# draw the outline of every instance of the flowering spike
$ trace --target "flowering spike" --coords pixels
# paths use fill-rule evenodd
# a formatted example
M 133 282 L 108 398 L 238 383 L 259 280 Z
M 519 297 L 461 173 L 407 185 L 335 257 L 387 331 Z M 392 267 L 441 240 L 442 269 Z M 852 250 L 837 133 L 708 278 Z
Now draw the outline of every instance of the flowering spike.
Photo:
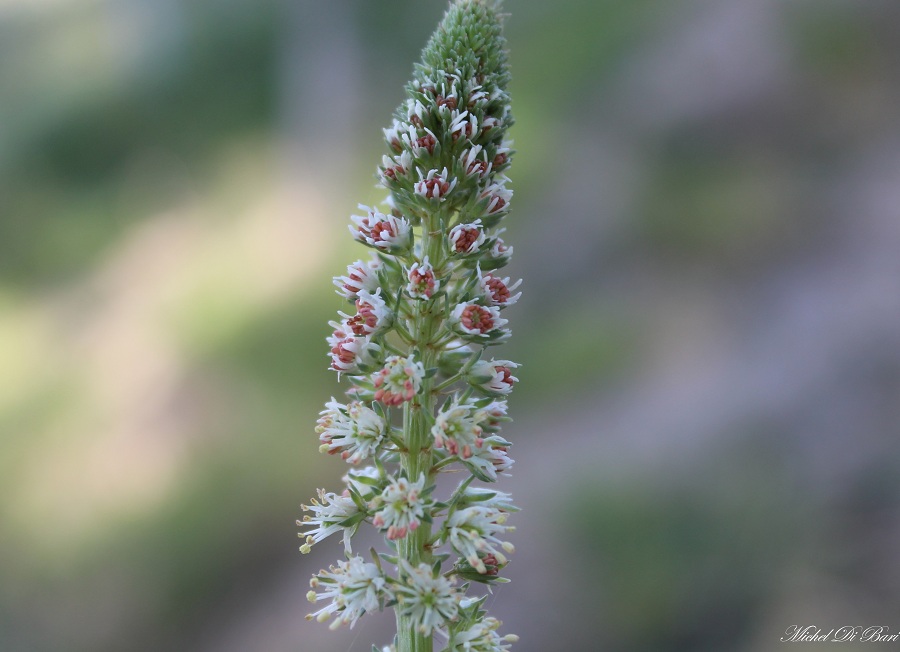
M 509 80 L 497 4 L 492 0 L 455 0 L 425 48 L 391 126 L 384 130 L 387 151 L 377 169 L 378 185 L 388 191 L 386 212 L 363 205 L 348 227 L 354 239 L 373 250 L 370 260 L 358 260 L 333 281 L 339 295 L 353 306 L 332 322 L 328 341 L 332 369 L 351 380 L 347 402 L 327 401 L 316 426 L 321 452 L 342 457 L 350 466 L 342 493 L 319 492 L 299 522 L 303 553 L 333 534 L 341 534 L 347 559 L 313 577 L 308 600 L 327 603 L 307 618 L 352 627 L 363 614 L 392 605 L 396 613 L 398 634 L 389 652 L 432 652 L 434 635 L 445 637 L 449 652 L 506 651 L 517 637 L 497 634 L 500 622 L 484 613 L 483 598 L 467 597 L 469 582 L 500 583 L 514 545 L 506 540 L 508 516 L 517 510 L 507 493 L 473 485 L 473 480 L 491 484 L 511 471 L 510 442 L 498 433 L 508 420 L 506 397 L 518 383 L 516 362 L 481 358 L 487 346 L 500 343 L 510 336 L 504 310 L 519 300 L 518 284 L 494 271 L 508 264 L 513 250 L 500 238 L 512 195 L 506 173 L 513 153 L 506 133 L 512 122 L 506 88 Z M 389 553 L 373 553 L 374 564 L 352 555 L 351 538 L 365 522 L 382 532 Z M 462 471 L 466 476 L 451 497 L 433 497 L 438 472 Z

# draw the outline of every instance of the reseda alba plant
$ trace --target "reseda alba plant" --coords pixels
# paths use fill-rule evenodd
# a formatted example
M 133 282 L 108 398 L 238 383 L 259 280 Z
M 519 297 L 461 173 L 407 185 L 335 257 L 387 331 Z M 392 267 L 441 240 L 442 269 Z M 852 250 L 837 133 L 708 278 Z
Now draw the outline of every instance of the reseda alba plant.
M 514 388 L 516 363 L 486 356 L 486 350 L 510 337 L 502 311 L 519 298 L 516 284 L 496 272 L 508 263 L 513 251 L 500 237 L 512 195 L 505 174 L 512 153 L 504 135 L 512 123 L 506 89 L 509 80 L 500 21 L 492 0 L 455 0 L 427 45 L 385 139 L 390 150 L 379 169 L 380 186 L 389 191 L 384 211 L 363 206 L 349 228 L 354 238 L 373 250 L 370 259 L 351 263 L 345 275 L 334 279 L 339 293 L 353 304 L 352 314 L 340 312 L 329 340 L 333 370 L 351 382 L 346 405 L 332 399 L 321 413 L 317 426 L 322 452 L 338 455 L 352 465 L 341 493 L 320 492 L 304 509 L 302 553 L 332 534 L 342 534 L 346 559 L 312 577 L 309 600 L 326 604 L 307 618 L 353 626 L 363 614 L 390 607 L 396 612 L 397 634 L 392 648 L 400 652 L 433 652 L 434 634 L 447 652 L 493 652 L 507 650 L 516 637 L 498 635 L 499 622 L 482 609 L 486 596 L 467 596 L 472 583 L 492 584 L 507 581 L 500 576 L 514 547 L 506 539 L 508 515 L 516 510 L 509 494 L 473 483 L 495 483 L 514 463 L 507 454 L 511 444 L 498 433 L 508 420 L 505 396 Z M 365 522 L 385 533 L 387 551 L 354 551 L 351 538 Z M 446 498 L 436 495 L 438 475 L 461 470 L 464 478 Z

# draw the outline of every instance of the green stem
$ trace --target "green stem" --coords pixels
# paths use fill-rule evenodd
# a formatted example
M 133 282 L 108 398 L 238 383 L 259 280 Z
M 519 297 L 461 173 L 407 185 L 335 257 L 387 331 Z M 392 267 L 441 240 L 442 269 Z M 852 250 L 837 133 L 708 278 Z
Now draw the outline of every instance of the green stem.
M 426 486 L 430 486 L 434 479 L 432 448 L 430 433 L 430 422 L 434 412 L 433 378 L 427 378 L 415 399 L 405 404 L 403 416 L 403 436 L 408 453 L 401 455 L 401 467 L 410 481 L 416 481 L 423 472 L 426 476 Z M 411 338 L 414 343 L 410 353 L 428 370 L 437 365 L 438 349 L 435 345 L 435 336 L 443 322 L 443 314 L 437 302 L 426 302 L 421 305 L 420 312 L 415 320 Z M 428 543 L 431 538 L 431 524 L 423 523 L 418 528 L 399 541 L 398 551 L 401 559 L 405 559 L 413 568 L 422 563 L 432 564 L 432 554 Z M 398 652 L 433 652 L 433 640 L 431 635 L 424 635 L 416 631 L 409 619 L 397 613 Z M 436 269 L 443 263 L 443 234 L 442 215 L 438 213 L 423 220 L 423 249 Z

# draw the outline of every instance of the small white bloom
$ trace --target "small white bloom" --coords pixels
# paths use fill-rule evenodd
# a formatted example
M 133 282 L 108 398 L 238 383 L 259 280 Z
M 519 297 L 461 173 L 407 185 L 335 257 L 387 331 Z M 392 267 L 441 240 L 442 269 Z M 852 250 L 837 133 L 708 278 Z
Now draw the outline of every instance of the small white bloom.
M 506 307 L 517 302 L 521 296 L 521 292 L 512 294 L 522 283 L 521 279 L 510 285 L 510 277 L 500 278 L 489 273 L 480 276 L 479 282 L 483 295 L 491 305 L 501 307 Z
M 482 446 L 473 449 L 473 455 L 463 462 L 477 471 L 481 479 L 496 482 L 498 474 L 510 476 L 509 471 L 515 462 L 508 454 L 508 449 L 512 444 L 499 436 L 493 435 L 483 439 Z
M 400 153 L 402 149 L 402 134 L 408 130 L 409 126 L 394 119 L 391 127 L 383 129 L 384 135 L 386 141 L 393 151 Z
M 380 295 L 381 288 L 378 288 L 374 294 L 364 290 L 360 290 L 356 301 L 357 315 L 351 316 L 338 312 L 344 319 L 343 323 L 357 336 L 364 336 L 376 334 L 388 327 L 393 319 L 393 315 Z
M 426 479 L 423 473 L 416 482 L 411 482 L 403 477 L 398 478 L 388 477 L 389 483 L 378 497 L 373 501 L 372 508 L 380 507 L 373 517 L 373 524 L 380 529 L 387 531 L 387 539 L 392 540 L 404 538 L 408 532 L 415 531 L 419 526 L 427 508 L 430 502 L 422 496 Z
M 343 624 L 349 624 L 351 629 L 363 614 L 377 610 L 382 602 L 394 598 L 385 579 L 375 564 L 364 562 L 362 557 L 356 556 L 346 561 L 339 561 L 337 567 L 332 566 L 329 571 L 322 571 L 311 579 L 310 586 L 314 589 L 320 588 L 321 592 L 310 591 L 306 597 L 311 601 L 332 600 L 328 605 L 316 612 L 307 616 L 308 620 L 315 619 L 322 623 L 332 615 L 336 617 L 329 627 L 333 630 Z
M 494 433 L 500 430 L 500 423 L 512 421 L 507 415 L 508 406 L 506 400 L 496 400 L 483 407 L 479 408 L 476 414 L 476 420 L 482 427 L 485 432 Z
M 434 91 L 434 100 L 439 114 L 446 115 L 457 109 L 459 102 L 459 98 L 455 82 L 449 85 L 442 83 Z
M 406 110 L 408 121 L 417 126 L 421 126 L 428 113 L 428 109 L 420 100 L 410 98 L 406 100 Z
M 500 564 L 505 564 L 508 559 L 497 547 L 509 553 L 515 552 L 511 543 L 500 540 L 497 535 L 502 534 L 515 528 L 505 525 L 507 513 L 499 509 L 478 505 L 474 505 L 456 511 L 447 519 L 446 526 L 448 540 L 455 551 L 466 559 L 466 561 L 480 573 L 486 573 L 486 567 L 479 554 L 493 554 Z
M 490 185 L 481 193 L 481 197 L 487 200 L 486 208 L 485 210 L 487 214 L 493 214 L 508 211 L 513 192 L 505 187 L 505 183 L 509 180 L 505 177 L 501 177 L 498 181 Z
M 471 110 L 483 105 L 487 103 L 488 99 L 488 94 L 483 90 L 481 86 L 477 84 L 473 81 L 469 91 L 469 97 L 467 106 Z
M 365 290 L 369 292 L 375 291 L 378 287 L 377 273 L 384 265 L 374 252 L 369 261 L 358 260 L 347 267 L 347 275 L 333 278 L 333 283 L 337 288 L 337 293 L 345 298 L 352 300 L 356 299 L 360 290 Z
M 477 412 L 473 403 L 467 402 L 458 403 L 458 398 L 454 397 L 453 401 L 444 404 L 436 416 L 431 432 L 437 448 L 446 448 L 451 455 L 458 455 L 464 459 L 470 458 L 473 454 L 473 449 L 482 447 L 482 428 L 477 421 Z
M 481 220 L 478 219 L 471 223 L 460 224 L 453 227 L 448 233 L 451 253 L 461 255 L 469 255 L 477 252 L 485 241 L 486 237 Z
M 467 375 L 468 382 L 493 394 L 509 394 L 518 380 L 510 371 L 520 366 L 512 361 L 493 359 L 489 361 L 480 360 L 473 365 Z
M 510 140 L 504 140 L 499 147 L 496 148 L 494 157 L 492 164 L 494 168 L 498 168 L 504 165 L 508 162 L 513 142 Z
M 454 142 L 460 138 L 468 140 L 474 139 L 478 134 L 478 120 L 475 115 L 467 111 L 451 111 L 451 120 L 448 129 Z
M 501 267 L 508 263 L 513 253 L 513 247 L 506 245 L 502 239 L 498 237 L 494 237 L 491 247 L 488 253 L 490 259 L 494 260 L 494 267 Z
M 393 181 L 400 177 L 406 176 L 413 169 L 413 161 L 412 156 L 409 151 L 404 150 L 398 155 L 391 157 L 384 155 L 382 159 L 382 166 L 380 170 L 381 186 L 386 188 Z
M 416 131 L 411 131 L 409 135 L 404 137 L 408 147 L 412 151 L 412 155 L 418 158 L 433 154 L 438 141 L 438 139 L 432 131 L 423 127 L 424 134 L 420 136 Z
M 414 189 L 416 193 L 422 197 L 439 200 L 443 200 L 455 187 L 457 183 L 457 179 L 450 180 L 447 168 L 445 167 L 440 171 L 433 169 L 424 174 L 421 169 L 417 170 L 420 180 L 415 184 Z
M 487 160 L 486 153 L 481 145 L 475 145 L 465 150 L 460 156 L 460 162 L 466 175 L 471 176 L 487 177 L 490 173 L 493 164 Z
M 304 515 L 303 519 L 297 521 L 297 526 L 313 528 L 299 534 L 306 540 L 299 550 L 304 554 L 310 552 L 311 546 L 339 531 L 343 530 L 343 541 L 346 554 L 351 552 L 350 539 L 353 527 L 346 527 L 340 524 L 352 517 L 360 514 L 359 508 L 349 496 L 342 496 L 319 488 L 318 493 L 318 501 L 314 498 L 309 505 L 300 505 L 303 512 L 311 511 L 314 515 Z
M 346 323 L 328 322 L 335 329 L 333 334 L 326 338 L 331 348 L 330 354 L 332 361 L 331 368 L 340 373 L 358 374 L 365 371 L 372 366 L 381 354 L 381 348 L 371 340 L 370 336 L 356 337 Z
M 496 117 L 488 116 L 483 119 L 482 124 L 482 134 L 486 134 L 490 131 L 495 127 L 499 125 L 499 121 Z
M 512 497 L 509 493 L 487 488 L 470 486 L 465 491 L 457 503 L 459 507 L 478 506 L 501 511 L 502 512 L 515 512 L 520 510 L 512 503 Z
M 407 292 L 412 298 L 421 299 L 430 299 L 439 288 L 441 283 L 436 279 L 433 269 L 426 255 L 421 263 L 416 261 L 407 272 L 408 283 L 406 287 Z
M 372 208 L 360 204 L 359 208 L 366 211 L 366 216 L 350 216 L 355 225 L 349 225 L 350 232 L 356 240 L 373 247 L 388 251 L 402 251 L 408 249 L 412 242 L 411 224 L 405 218 L 383 214 Z
M 493 617 L 487 617 L 480 621 L 475 623 L 466 630 L 455 632 L 452 638 L 444 652 L 505 652 L 510 649 L 509 644 L 518 641 L 518 637 L 514 635 L 499 636 L 496 631 L 502 623 Z
M 509 331 L 503 327 L 509 322 L 501 316 L 499 308 L 492 306 L 487 307 L 474 303 L 461 303 L 456 306 L 450 316 L 450 320 L 457 328 L 461 334 L 475 337 L 477 339 L 499 336 L 500 339 L 508 337 Z
M 404 583 L 396 587 L 395 592 L 398 601 L 397 610 L 404 616 L 409 617 L 417 630 L 422 634 L 429 635 L 436 629 L 444 626 L 458 616 L 458 596 L 450 580 L 440 574 L 435 575 L 430 565 L 423 563 L 414 569 L 406 560 L 400 560 L 399 565 Z
M 411 400 L 418 392 L 425 374 L 425 370 L 421 362 L 416 361 L 411 358 L 405 358 L 398 356 L 392 356 L 386 359 L 385 364 L 382 370 L 373 375 L 373 383 L 376 391 L 374 398 L 386 405 L 399 405 L 405 401 Z
M 341 458 L 352 464 L 357 464 L 364 459 L 375 455 L 383 442 L 387 433 L 387 424 L 378 413 L 359 402 L 352 402 L 347 405 L 338 404 L 333 398 L 321 413 L 316 430 L 322 443 L 322 451 L 331 454 L 340 452 Z

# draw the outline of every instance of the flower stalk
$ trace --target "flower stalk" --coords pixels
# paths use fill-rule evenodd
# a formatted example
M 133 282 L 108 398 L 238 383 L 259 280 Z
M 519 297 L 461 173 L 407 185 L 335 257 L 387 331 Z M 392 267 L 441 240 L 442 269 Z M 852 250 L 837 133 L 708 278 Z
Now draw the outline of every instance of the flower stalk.
M 508 515 L 517 510 L 508 494 L 487 487 L 511 469 L 510 442 L 497 434 L 508 419 L 505 397 L 517 382 L 514 361 L 482 358 L 488 348 L 502 343 L 511 335 L 502 312 L 519 298 L 515 284 L 493 272 L 509 263 L 513 250 L 500 238 L 512 196 L 505 173 L 513 153 L 505 135 L 512 122 L 506 89 L 509 79 L 497 3 L 492 0 L 454 0 L 425 49 L 391 127 L 384 131 L 389 150 L 378 171 L 379 185 L 389 192 L 384 208 L 361 206 L 362 215 L 351 216 L 350 233 L 373 252 L 369 260 L 358 260 L 333 280 L 338 292 L 355 310 L 340 313 L 328 339 L 333 370 L 350 382 L 347 404 L 329 401 L 317 424 L 321 452 L 338 455 L 350 465 L 341 494 L 320 491 L 299 523 L 303 554 L 331 535 L 340 533 L 346 559 L 312 577 L 309 600 L 329 602 L 307 618 L 353 627 L 363 614 L 393 607 L 398 630 L 390 652 L 433 652 L 436 640 L 445 652 L 495 652 L 509 649 L 516 636 L 497 634 L 501 624 L 482 609 L 486 594 L 473 588 L 507 581 L 500 575 L 514 546 L 505 539 Z M 352 549 L 352 537 L 364 523 L 384 533 L 386 549 L 369 562 Z M 437 494 L 440 474 L 463 471 L 465 477 L 443 502 Z

